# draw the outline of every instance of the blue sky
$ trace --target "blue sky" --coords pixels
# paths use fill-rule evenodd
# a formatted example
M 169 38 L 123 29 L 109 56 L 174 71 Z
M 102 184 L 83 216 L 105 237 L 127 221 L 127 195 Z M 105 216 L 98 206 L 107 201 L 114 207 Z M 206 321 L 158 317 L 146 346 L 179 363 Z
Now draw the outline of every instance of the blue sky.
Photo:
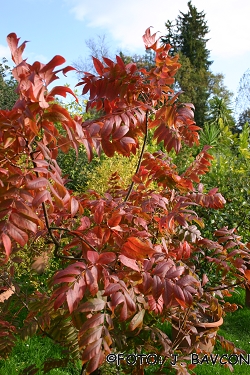
M 6 0 L 1 3 L 0 41 L 0 59 L 4 56 L 11 59 L 6 42 L 6 36 L 11 32 L 15 32 L 22 41 L 29 40 L 24 55 L 28 58 L 28 62 L 33 63 L 36 59 L 46 64 L 54 55 L 59 54 L 66 58 L 68 64 L 76 62 L 80 56 L 85 57 L 88 51 L 84 40 L 101 35 L 106 35 L 111 51 L 114 55 L 121 50 L 127 53 L 144 53 L 142 38 L 146 27 L 153 26 L 155 31 L 160 31 L 159 35 L 164 35 L 166 21 L 175 19 L 181 10 L 184 14 L 187 10 L 187 0 L 128 0 L 124 1 L 112 0 Z M 236 94 L 240 78 L 250 66 L 250 0 L 193 0 L 192 4 L 196 6 L 199 11 L 204 11 L 210 32 L 208 36 L 210 39 L 207 46 L 211 53 L 211 58 L 214 62 L 211 68 L 214 73 L 223 73 L 225 77 L 225 85 Z M 68 83 L 73 86 L 77 81 L 74 73 L 68 73 L 68 78 L 60 83 Z

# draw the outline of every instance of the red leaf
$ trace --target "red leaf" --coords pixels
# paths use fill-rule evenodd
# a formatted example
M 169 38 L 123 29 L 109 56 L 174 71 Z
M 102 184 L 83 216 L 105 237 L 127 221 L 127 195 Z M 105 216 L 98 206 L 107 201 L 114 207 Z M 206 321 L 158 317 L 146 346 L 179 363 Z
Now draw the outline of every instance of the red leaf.
M 78 102 L 78 99 L 74 93 L 69 87 L 63 86 L 57 86 L 53 88 L 48 95 L 55 96 L 55 95 L 59 95 L 65 97 L 66 97 L 67 93 L 69 93 L 74 96 L 77 102 Z
M 96 223 L 97 224 L 101 224 L 102 220 L 103 220 L 104 208 L 104 203 L 105 202 L 101 201 L 100 202 L 96 207 L 94 214 L 94 219 Z
M 89 362 L 87 366 L 86 373 L 87 374 L 91 374 L 95 372 L 95 370 L 97 370 L 103 362 L 105 358 L 104 353 L 100 350 Z
M 104 314 L 98 313 L 94 315 L 85 322 L 84 323 L 81 328 L 79 332 L 80 337 L 83 333 L 91 328 L 101 325 L 104 323 Z
M 105 289 L 105 293 L 103 295 L 105 296 L 110 295 L 117 292 L 117 291 L 121 289 L 121 285 L 117 283 L 110 283 Z
M 57 282 L 60 283 L 72 283 L 76 281 L 76 277 L 74 276 L 66 275 L 64 276 L 63 276 L 57 279 Z
M 24 246 L 28 241 L 28 235 L 20 229 L 18 228 L 14 225 L 9 222 L 8 225 L 8 232 L 9 234 L 19 245 Z
M 54 276 L 53 279 L 53 284 L 57 284 L 62 282 L 62 278 L 66 276 L 67 277 L 71 275 L 77 275 L 75 276 L 81 275 L 82 271 L 86 269 L 86 264 L 85 266 L 84 262 L 76 262 L 76 263 L 69 265 L 66 269 L 58 271 Z
M 167 278 L 172 279 L 178 277 L 184 272 L 185 268 L 182 266 L 177 267 L 177 269 L 174 265 L 167 273 L 165 276 Z
M 93 269 L 86 269 L 85 273 L 85 277 L 86 283 L 88 287 L 91 294 L 91 295 L 95 295 L 98 291 L 98 284 L 96 278 L 96 274 L 95 272 L 96 268 L 94 267 L 91 268 Z
M 111 302 L 108 303 L 110 308 L 113 313 L 115 309 L 119 304 L 124 303 L 125 303 L 125 298 L 123 294 L 119 291 L 114 293 L 111 296 Z M 103 294 L 106 295 L 106 294 L 107 293 Z
M 71 215 L 73 218 L 76 214 L 79 208 L 79 203 L 72 195 L 71 200 Z
M 39 191 L 35 196 L 32 203 L 33 207 L 37 207 L 44 202 L 48 200 L 51 204 L 52 202 L 52 201 L 50 193 L 48 190 L 41 190 L 43 191 Z
M 125 125 L 123 126 L 121 126 L 113 133 L 112 138 L 114 140 L 118 140 L 122 138 L 129 131 L 129 128 Z
M 22 57 L 22 53 L 26 45 L 27 41 L 23 42 L 18 48 L 18 43 L 20 39 L 21 38 L 17 38 L 17 35 L 14 33 L 10 33 L 7 37 L 7 42 L 11 51 L 13 61 L 14 61 L 16 65 L 20 64 L 21 63 L 23 59 Z
M 173 296 L 173 285 L 171 281 L 167 280 L 165 280 L 163 292 L 162 294 L 164 303 L 167 308 L 171 305 Z
M 67 304 L 68 304 L 69 312 L 72 313 L 77 307 L 79 300 L 79 295 L 75 289 L 73 288 L 74 289 L 69 289 L 66 294 Z
M 112 228 L 113 227 L 115 227 L 120 224 L 122 217 L 120 214 L 116 213 L 117 214 L 113 214 L 111 218 L 108 221 L 108 226 Z
M 104 153 L 109 157 L 112 157 L 114 155 L 115 151 L 114 146 L 110 141 L 106 139 L 102 139 L 101 141 Z
M 116 55 L 116 59 L 119 66 L 124 70 L 125 70 L 125 66 L 124 62 L 120 56 L 118 55 Z
M 82 364 L 86 363 L 88 361 L 92 358 L 99 354 L 100 350 L 101 350 L 102 338 L 101 338 L 96 341 L 88 345 L 86 349 L 84 351 L 82 355 Z
M 15 204 L 16 208 L 20 214 L 25 217 L 29 220 L 34 222 L 39 225 L 40 225 L 41 228 L 43 228 L 43 223 L 38 217 L 35 212 L 31 210 L 31 208 L 20 201 L 15 201 Z
M 13 213 L 12 211 L 12 215 L 11 213 L 9 220 L 17 226 L 22 229 L 24 229 L 32 231 L 34 233 L 38 232 L 37 231 L 37 225 L 33 222 L 29 220 L 28 220 L 21 215 L 17 214 L 19 213 Z
M 6 257 L 9 258 L 11 251 L 11 241 L 8 235 L 4 233 L 1 234 L 2 239 L 6 254 Z
M 42 177 L 39 177 L 32 180 L 27 181 L 26 184 L 26 188 L 32 190 L 36 190 L 45 187 L 47 187 L 48 183 L 48 180 L 46 178 Z
M 100 338 L 102 334 L 103 330 L 103 326 L 99 326 L 90 329 L 83 334 L 84 335 L 80 337 L 79 344 L 79 348 L 81 349 L 85 347 L 91 343 L 94 342 Z
M 89 228 L 91 224 L 90 221 L 90 219 L 86 216 L 82 217 L 80 220 L 81 222 L 81 226 L 77 229 L 80 230 L 84 230 Z
M 202 288 L 208 281 L 209 283 L 209 280 L 206 274 L 203 274 L 202 279 Z
M 178 286 L 179 285 L 184 286 L 199 285 L 199 281 L 192 276 L 190 275 L 186 275 L 182 277 L 177 281 Z
M 182 290 L 178 285 L 174 285 L 173 288 L 175 298 L 180 305 L 185 308 L 187 307 L 186 305 L 185 298 L 184 294 Z
M 99 254 L 97 252 L 90 250 L 88 251 L 87 252 L 87 257 L 90 262 L 94 264 L 98 262 L 99 258 Z
M 100 61 L 100 60 L 94 57 L 93 58 L 93 62 L 96 70 L 99 75 L 102 76 L 104 70 L 104 66 L 103 65 Z
M 151 48 L 155 50 L 156 44 L 155 37 L 156 39 L 156 34 L 155 32 L 152 36 L 151 33 L 150 29 L 152 27 L 150 27 L 148 28 L 147 28 L 144 35 L 143 36 L 143 41 L 145 45 L 146 49 L 150 49 Z
M 136 262 L 136 260 L 129 258 L 124 255 L 120 255 L 119 258 L 122 263 L 126 266 L 136 271 L 140 272 L 140 269 Z
M 53 186 L 50 183 L 50 189 L 54 199 L 55 204 L 59 209 L 63 209 L 64 207 L 64 203 L 63 198 L 60 197 L 57 193 Z
M 170 266 L 171 265 L 167 262 L 163 262 L 165 261 L 158 263 L 154 269 L 153 272 L 154 275 L 159 275 L 157 276 L 165 277 L 166 272 L 169 270 Z
M 109 264 L 115 261 L 116 259 L 116 254 L 112 252 L 103 252 L 105 253 L 101 253 L 98 261 L 99 264 Z
M 53 70 L 56 66 L 61 65 L 67 61 L 61 56 L 60 55 L 56 55 L 40 70 L 40 73 L 45 73 L 50 70 Z

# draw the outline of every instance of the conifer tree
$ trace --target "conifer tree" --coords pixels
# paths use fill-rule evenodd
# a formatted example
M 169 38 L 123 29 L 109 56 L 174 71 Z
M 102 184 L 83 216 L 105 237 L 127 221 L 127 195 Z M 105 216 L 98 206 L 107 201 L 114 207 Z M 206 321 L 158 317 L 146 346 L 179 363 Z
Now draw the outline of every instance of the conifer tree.
M 176 78 L 177 83 L 180 89 L 184 91 L 182 95 L 182 100 L 186 102 L 192 102 L 195 106 L 195 118 L 198 125 L 202 127 L 205 121 L 206 105 L 209 94 L 209 85 L 210 75 L 209 68 L 212 63 L 209 59 L 210 52 L 206 47 L 207 40 L 206 37 L 207 33 L 209 32 L 204 12 L 198 12 L 196 7 L 191 4 L 191 1 L 188 2 L 188 12 L 186 13 L 180 12 L 175 22 L 167 21 L 166 25 L 167 31 L 166 37 L 162 38 L 163 43 L 171 43 L 173 54 L 178 53 L 180 56 L 180 61 L 182 66 Z

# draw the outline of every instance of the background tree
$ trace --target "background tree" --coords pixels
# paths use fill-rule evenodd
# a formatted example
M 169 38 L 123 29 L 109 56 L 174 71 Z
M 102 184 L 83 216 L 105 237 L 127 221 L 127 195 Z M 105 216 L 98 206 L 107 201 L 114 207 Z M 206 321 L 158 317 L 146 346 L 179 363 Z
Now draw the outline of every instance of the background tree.
M 202 178 L 202 182 L 208 187 L 217 186 L 227 202 L 226 208 L 216 212 L 209 210 L 205 213 L 207 226 L 205 230 L 207 236 L 209 231 L 216 225 L 222 226 L 235 227 L 244 240 L 248 241 L 250 234 L 249 230 L 250 226 L 250 203 L 249 188 L 250 168 L 249 161 L 250 157 L 249 142 L 249 125 L 246 123 L 243 127 L 241 133 L 235 134 L 227 125 L 226 127 L 221 120 L 219 130 L 213 140 L 210 144 L 213 146 L 212 153 L 214 157 L 210 173 Z M 206 133 L 206 126 L 201 133 L 201 144 L 207 144 L 208 139 L 218 127 L 212 125 Z
M 239 114 L 243 112 L 249 108 L 250 96 L 250 69 L 247 69 L 246 71 L 241 78 L 239 84 L 236 101 L 236 108 Z
M 207 115 L 207 122 L 210 124 L 216 124 L 218 129 L 221 123 L 222 123 L 226 126 L 233 128 L 235 123 L 234 119 L 232 115 L 232 110 L 230 107 L 230 100 L 227 100 L 223 98 L 217 97 L 219 96 L 215 96 L 210 99 L 208 103 L 209 107 Z
M 135 55 L 127 55 L 122 52 L 119 53 L 120 56 L 123 60 L 125 64 L 131 63 L 136 63 L 137 66 L 140 70 L 140 68 L 144 68 L 149 71 L 149 70 L 155 66 L 155 54 L 154 52 L 150 50 L 148 52 L 147 49 L 144 55 L 133 54 Z
M 250 104 L 249 106 L 250 100 L 250 69 L 248 69 L 243 75 L 240 80 L 236 99 L 235 104 L 235 111 L 237 118 L 237 125 L 235 129 L 235 132 L 241 132 L 245 123 L 248 122 L 249 124 L 250 110 Z
M 15 103 L 18 98 L 18 96 L 15 90 L 17 86 L 17 83 L 11 73 L 11 68 L 6 64 L 8 63 L 7 59 L 3 58 L 1 63 L 0 64 L 0 109 L 11 109 Z
M 232 92 L 225 86 L 224 81 L 225 76 L 221 73 L 214 73 L 210 72 L 209 85 L 210 98 L 211 97 L 218 96 L 216 97 L 221 98 L 230 105 L 231 105 L 231 101 L 233 96 L 233 92 Z
M 182 101 L 187 102 L 192 102 L 195 107 L 195 118 L 197 125 L 204 126 L 207 101 L 209 97 L 209 83 L 210 77 L 209 68 L 212 63 L 209 59 L 210 51 L 206 48 L 208 28 L 204 12 L 198 12 L 189 0 L 188 5 L 188 12 L 186 13 L 180 12 L 180 14 L 174 22 L 168 21 L 166 24 L 167 32 L 166 36 L 162 38 L 162 43 L 169 43 L 172 47 L 172 54 L 178 53 L 180 56 L 180 62 L 182 65 L 182 69 L 180 69 L 176 76 L 176 82 L 180 89 L 184 91 L 181 97 Z
M 245 110 L 241 113 L 240 113 L 237 123 L 237 129 L 235 129 L 239 132 L 242 131 L 243 127 L 246 123 L 250 124 L 250 106 L 249 108 Z
M 95 38 L 90 38 L 84 41 L 88 49 L 88 53 L 86 57 L 79 56 L 78 60 L 73 63 L 73 66 L 77 69 L 78 73 L 78 75 L 83 75 L 85 71 L 86 72 L 95 72 L 92 59 L 93 57 L 98 58 L 101 62 L 103 57 L 104 56 L 109 58 L 111 54 L 109 45 L 105 34 L 101 35 L 97 35 Z

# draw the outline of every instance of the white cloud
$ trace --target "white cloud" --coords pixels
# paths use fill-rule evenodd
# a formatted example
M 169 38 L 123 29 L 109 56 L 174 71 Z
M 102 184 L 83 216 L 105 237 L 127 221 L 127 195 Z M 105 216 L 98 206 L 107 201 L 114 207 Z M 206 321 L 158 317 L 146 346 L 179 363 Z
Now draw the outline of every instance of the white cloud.
M 229 0 L 225 1 L 212 0 L 205 2 L 203 7 L 206 14 L 206 18 L 210 31 L 209 36 L 210 40 L 208 43 L 208 47 L 213 55 L 216 57 L 225 58 L 240 56 L 250 51 L 250 41 L 249 37 L 250 33 L 250 25 L 249 21 L 250 9 L 250 4 L 249 0 Z M 192 2 L 198 7 L 200 3 L 198 0 Z
M 23 58 L 26 59 L 27 57 L 27 63 L 31 64 L 31 65 L 36 61 L 38 61 L 45 64 L 49 62 L 50 59 L 49 59 L 45 56 L 41 54 L 37 54 L 33 52 L 29 52 L 25 54 L 25 52 L 24 51 Z
M 83 21 L 88 13 L 88 8 L 89 8 L 87 4 L 84 4 L 84 2 L 76 0 L 66 0 L 65 3 L 73 6 L 70 11 L 75 17 L 78 20 Z M 72 5 L 75 4 L 77 5 Z
M 101 2 L 97 0 L 94 0 L 87 2 L 83 0 L 68 0 L 68 4 L 72 5 L 71 11 L 79 21 L 80 17 L 89 27 L 93 28 L 102 27 L 104 30 L 104 34 L 107 30 L 109 33 L 121 48 L 129 48 L 129 50 L 138 50 L 138 48 L 143 48 L 142 36 L 147 27 L 154 26 L 154 30 L 159 30 L 164 34 L 165 23 L 169 18 L 173 19 L 177 16 L 178 12 L 175 5 L 172 4 L 172 1 L 164 0 L 157 0 L 153 1 L 145 0 L 127 0 L 123 2 L 119 2 L 116 0 L 109 0 Z M 186 1 L 184 0 L 179 1 L 186 9 Z
M 168 0 L 127 0 L 123 2 L 112 0 L 101 1 L 97 0 L 88 1 L 84 0 L 66 0 L 67 4 L 71 6 L 71 11 L 77 20 L 82 20 L 90 27 L 95 28 L 100 27 L 104 29 L 104 34 L 107 30 L 121 48 L 127 48 L 131 51 L 141 49 L 143 46 L 141 37 L 147 27 L 153 25 L 155 31 L 159 30 L 164 36 L 165 28 L 165 22 L 168 20 L 174 20 L 179 15 L 179 11 L 187 12 L 187 0 L 181 0 L 176 1 Z M 204 11 L 206 15 L 206 19 L 210 30 L 208 46 L 214 56 L 223 57 L 232 57 L 236 55 L 241 55 L 250 50 L 249 36 L 250 34 L 250 24 L 249 20 L 250 10 L 250 0 L 193 0 L 192 4 L 197 7 L 198 12 Z
M 4 58 L 4 57 L 9 60 L 11 57 L 10 51 L 8 47 L 6 46 L 0 45 L 0 59 Z

